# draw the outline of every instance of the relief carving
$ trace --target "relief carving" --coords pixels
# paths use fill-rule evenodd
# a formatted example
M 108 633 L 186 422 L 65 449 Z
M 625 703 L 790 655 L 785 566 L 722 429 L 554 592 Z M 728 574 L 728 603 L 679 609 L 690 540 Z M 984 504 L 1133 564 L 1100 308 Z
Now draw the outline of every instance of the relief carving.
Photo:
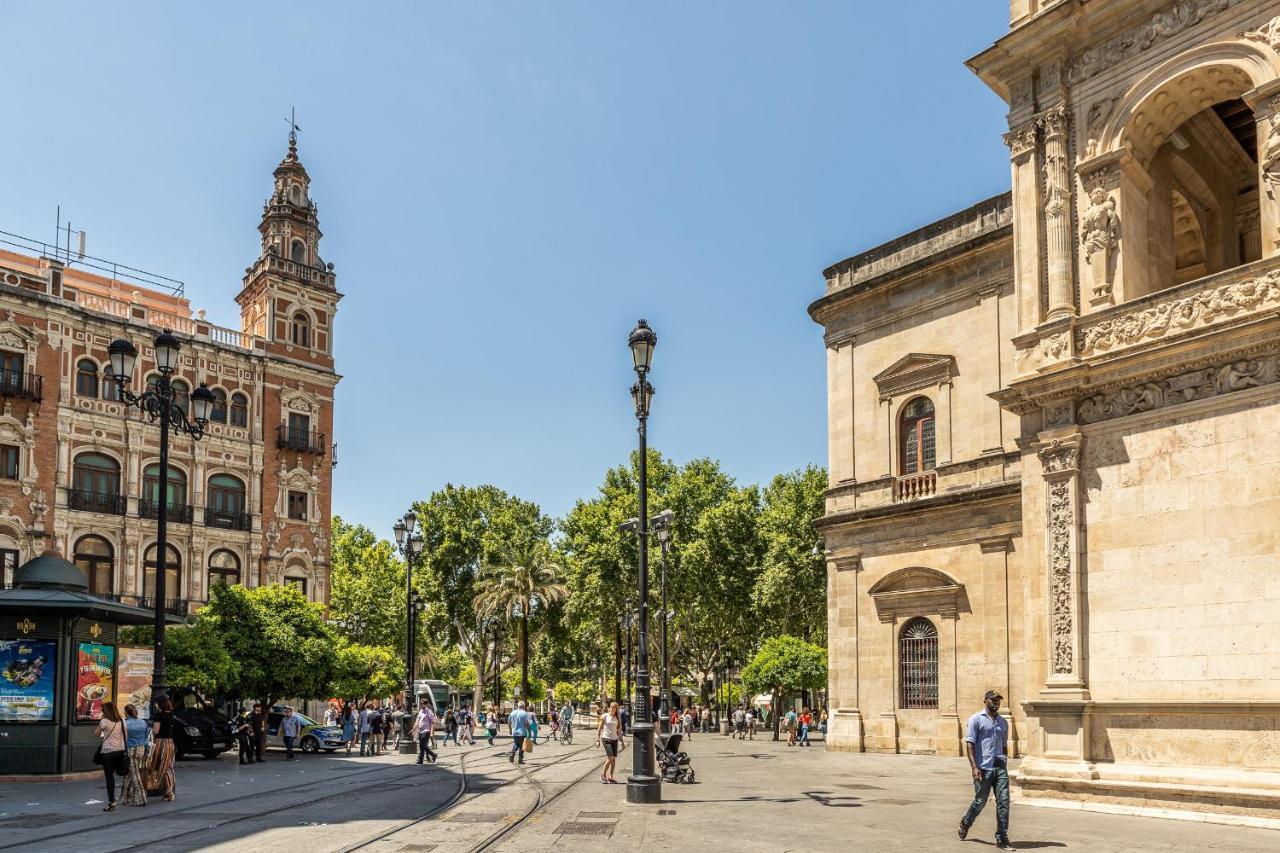
M 1035 122 L 1027 122 L 1003 135 L 1004 142 L 1010 149 L 1012 159 L 1019 159 L 1029 154 L 1035 149 L 1037 128 Z
M 1157 409 L 1170 405 L 1202 399 L 1280 382 L 1280 356 L 1272 355 L 1253 359 L 1236 359 L 1214 367 L 1187 372 L 1155 382 L 1144 382 L 1109 393 L 1094 395 L 1080 402 L 1077 411 L 1080 424 L 1089 424 Z
M 1098 100 L 1089 109 L 1086 119 L 1086 157 L 1094 157 L 1098 152 L 1098 146 L 1106 121 L 1110 115 L 1117 98 L 1111 97 Z
M 1049 553 L 1052 647 L 1051 653 L 1052 675 L 1069 675 L 1074 671 L 1072 585 L 1071 528 L 1074 522 L 1070 496 L 1070 481 L 1063 479 L 1049 486 Z
M 1085 51 L 1068 63 L 1066 76 L 1069 84 L 1074 85 L 1119 62 L 1137 55 L 1157 43 L 1186 30 L 1211 15 L 1237 4 L 1243 0 L 1181 0 L 1152 17 L 1139 27 L 1111 38 L 1099 46 Z
M 1102 187 L 1094 187 L 1090 193 L 1090 206 L 1082 216 L 1082 240 L 1086 261 L 1091 267 L 1093 283 L 1092 289 L 1095 299 L 1111 294 L 1120 236 L 1120 220 L 1115 199 Z
M 1276 199 L 1277 187 L 1280 183 L 1280 95 L 1269 100 L 1268 105 L 1272 113 L 1267 121 L 1267 136 L 1259 145 L 1259 159 L 1262 181 L 1265 185 L 1268 198 Z
M 1241 32 L 1241 37 L 1247 40 L 1265 44 L 1274 50 L 1280 51 L 1280 17 L 1275 17 L 1256 30 Z
M 1084 355 L 1134 343 L 1146 339 L 1157 339 L 1171 333 L 1204 326 L 1222 318 L 1243 312 L 1260 310 L 1280 306 L 1280 269 L 1258 278 L 1239 281 L 1099 323 L 1076 331 L 1076 347 L 1079 354 Z

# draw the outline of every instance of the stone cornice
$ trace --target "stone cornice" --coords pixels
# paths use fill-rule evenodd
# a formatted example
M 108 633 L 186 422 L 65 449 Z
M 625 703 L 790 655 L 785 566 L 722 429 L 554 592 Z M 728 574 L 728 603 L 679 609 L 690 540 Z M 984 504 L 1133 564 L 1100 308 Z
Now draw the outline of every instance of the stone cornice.
M 826 515 L 814 521 L 815 528 L 823 530 L 846 525 L 891 518 L 905 517 L 933 512 L 1021 495 L 1021 481 L 1011 481 L 979 486 L 922 499 L 882 505 L 867 508 L 842 511 Z

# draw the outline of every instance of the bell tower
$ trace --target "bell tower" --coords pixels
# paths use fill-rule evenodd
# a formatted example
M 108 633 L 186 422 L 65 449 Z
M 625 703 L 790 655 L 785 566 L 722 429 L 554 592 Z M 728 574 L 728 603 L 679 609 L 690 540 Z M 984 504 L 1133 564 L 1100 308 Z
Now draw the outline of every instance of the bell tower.
M 333 263 L 325 264 L 318 251 L 322 234 L 318 222 L 318 209 L 310 195 L 310 178 L 297 153 L 297 126 L 291 122 L 287 154 L 273 172 L 274 184 L 271 194 L 264 204 L 260 225 L 260 255 L 251 267 L 246 268 L 242 289 L 236 299 L 241 308 L 242 331 L 266 340 L 269 349 L 280 349 L 290 356 L 314 362 L 332 364 L 332 322 L 340 295 L 336 290 Z

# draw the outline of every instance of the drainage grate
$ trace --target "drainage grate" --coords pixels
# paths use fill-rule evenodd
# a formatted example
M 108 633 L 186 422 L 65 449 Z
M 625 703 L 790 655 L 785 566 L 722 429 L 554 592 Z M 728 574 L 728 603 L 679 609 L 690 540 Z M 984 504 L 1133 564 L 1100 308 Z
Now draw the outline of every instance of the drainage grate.
M 67 814 L 50 814 L 36 815 L 20 815 L 8 818 L 0 819 L 0 827 L 17 829 L 36 828 L 42 828 L 52 824 L 86 819 L 84 817 Z
M 909 799 L 885 798 L 886 799 L 867 800 L 868 803 L 886 804 L 903 806 L 908 805 L 914 805 L 923 802 Z
M 659 809 L 656 813 L 660 816 L 668 816 L 677 814 L 675 809 Z
M 580 811 L 578 815 L 578 819 L 604 819 L 617 820 L 621 818 L 623 812 L 609 811 Z
M 590 835 L 611 837 L 616 824 L 612 822 L 595 822 L 569 821 L 562 823 L 553 831 L 557 834 L 566 835 Z

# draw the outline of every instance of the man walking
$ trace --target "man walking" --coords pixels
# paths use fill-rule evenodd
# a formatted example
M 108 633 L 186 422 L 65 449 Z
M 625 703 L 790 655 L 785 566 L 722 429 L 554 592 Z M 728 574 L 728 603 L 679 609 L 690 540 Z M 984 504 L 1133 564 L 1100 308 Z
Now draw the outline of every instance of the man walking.
M 367 749 L 371 749 L 369 742 L 371 731 L 370 717 L 372 712 L 367 703 L 362 703 L 359 713 L 358 719 L 360 743 L 360 755 L 365 757 Z
M 740 706 L 734 710 L 732 717 L 734 725 L 734 729 L 737 739 L 743 739 L 745 736 L 745 711 Z
M 963 840 L 985 805 L 993 788 L 995 792 L 997 817 L 996 848 L 1000 850 L 1014 850 L 1007 836 L 1010 802 L 1007 757 L 1008 723 L 997 713 L 1003 698 L 996 690 L 988 690 L 984 697 L 984 710 L 974 714 L 968 721 L 965 739 L 967 756 L 970 764 L 975 793 L 974 799 L 960 823 L 956 834 Z
M 529 732 L 529 714 L 525 709 L 526 705 L 525 701 L 520 701 L 517 707 L 509 716 L 508 722 L 513 739 L 513 744 L 508 756 L 509 761 L 515 763 L 518 755 L 519 764 L 524 764 L 524 755 L 523 748 L 525 739 Z
M 254 703 L 249 721 L 256 759 L 258 763 L 265 762 L 265 754 L 267 734 L 267 717 L 261 703 Z
M 249 711 L 242 707 L 240 712 L 234 720 L 235 732 L 239 750 L 239 765 L 253 764 L 253 750 L 252 733 Z
M 279 726 L 279 731 L 286 748 L 286 760 L 290 761 L 294 760 L 293 750 L 297 738 L 301 730 L 301 725 L 299 720 L 294 714 L 292 707 L 286 706 L 283 717 Z
M 433 733 L 435 722 L 435 716 L 430 706 L 430 700 L 422 700 L 421 706 L 414 723 L 413 730 L 417 738 L 418 746 L 418 755 L 417 764 L 422 765 L 425 757 L 433 764 L 438 757 L 433 749 Z

